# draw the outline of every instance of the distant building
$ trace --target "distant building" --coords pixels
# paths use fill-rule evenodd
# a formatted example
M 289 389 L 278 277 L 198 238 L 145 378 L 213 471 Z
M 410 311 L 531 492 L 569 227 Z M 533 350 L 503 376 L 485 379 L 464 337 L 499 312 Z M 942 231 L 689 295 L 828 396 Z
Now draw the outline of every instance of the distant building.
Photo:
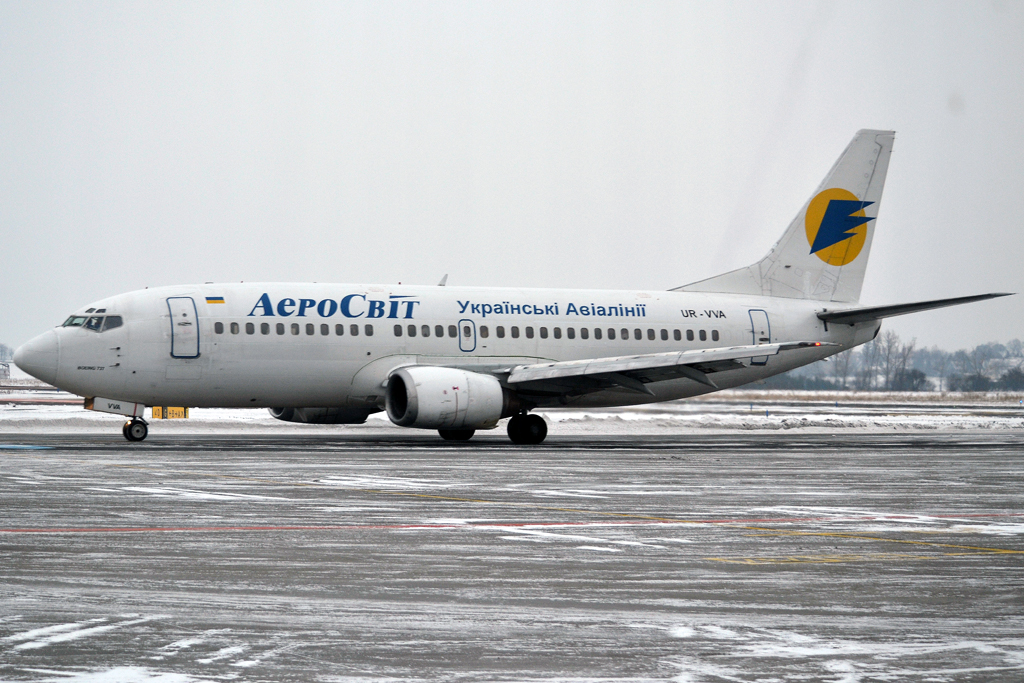
M 10 368 L 8 363 L 0 363 L 0 379 L 10 379 Z

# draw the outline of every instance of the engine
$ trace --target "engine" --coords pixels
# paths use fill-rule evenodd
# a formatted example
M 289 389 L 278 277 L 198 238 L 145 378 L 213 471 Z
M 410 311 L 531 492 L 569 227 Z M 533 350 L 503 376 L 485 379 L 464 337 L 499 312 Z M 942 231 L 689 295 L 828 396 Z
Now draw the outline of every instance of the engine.
M 390 376 L 385 393 L 387 415 L 398 426 L 431 429 L 460 430 L 490 429 L 495 427 L 500 419 L 516 414 L 520 409 L 520 402 L 516 395 L 501 386 L 498 380 L 492 376 L 458 369 L 429 366 L 413 366 L 399 369 Z
M 363 424 L 369 415 L 368 411 L 349 408 L 325 407 L 316 407 L 314 408 L 268 408 L 270 414 L 275 418 L 283 421 L 312 424 Z

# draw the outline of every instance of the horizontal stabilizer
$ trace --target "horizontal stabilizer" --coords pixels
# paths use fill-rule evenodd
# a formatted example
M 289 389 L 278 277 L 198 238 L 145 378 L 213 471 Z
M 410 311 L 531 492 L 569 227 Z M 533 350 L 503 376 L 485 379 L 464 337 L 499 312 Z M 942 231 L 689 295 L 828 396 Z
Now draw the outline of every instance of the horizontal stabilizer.
M 834 311 L 827 311 L 816 314 L 818 318 L 828 323 L 853 324 L 872 321 L 938 308 L 975 302 L 1011 295 L 1011 293 L 990 293 L 986 294 L 895 305 L 859 308 Z

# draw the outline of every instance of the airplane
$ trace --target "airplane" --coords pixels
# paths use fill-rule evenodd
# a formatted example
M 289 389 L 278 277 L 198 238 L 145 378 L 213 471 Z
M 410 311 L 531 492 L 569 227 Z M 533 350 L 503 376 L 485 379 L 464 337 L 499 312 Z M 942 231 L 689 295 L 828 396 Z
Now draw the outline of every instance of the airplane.
M 397 426 L 435 430 L 446 440 L 465 440 L 507 418 L 507 434 L 514 444 L 539 444 L 547 437 L 547 424 L 535 409 L 626 406 L 682 399 L 746 384 L 820 360 L 876 338 L 884 318 L 1003 296 L 995 293 L 903 304 L 862 307 L 859 300 L 894 138 L 894 131 L 860 130 L 767 256 L 750 266 L 665 291 L 499 288 L 436 286 L 289 283 L 252 283 L 169 286 L 116 295 L 84 306 L 61 324 L 17 348 L 13 361 L 28 374 L 84 398 L 86 408 L 127 416 L 122 432 L 131 443 L 147 437 L 146 406 L 265 407 L 279 420 L 313 424 L 359 424 L 381 410 Z

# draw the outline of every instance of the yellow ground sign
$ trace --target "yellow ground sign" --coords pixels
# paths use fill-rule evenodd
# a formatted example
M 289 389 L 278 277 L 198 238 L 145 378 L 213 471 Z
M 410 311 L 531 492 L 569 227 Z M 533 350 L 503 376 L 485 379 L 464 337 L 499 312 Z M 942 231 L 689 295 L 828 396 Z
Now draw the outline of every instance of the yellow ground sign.
M 183 419 L 188 418 L 188 407 L 164 407 L 154 406 L 152 409 L 152 419 Z

